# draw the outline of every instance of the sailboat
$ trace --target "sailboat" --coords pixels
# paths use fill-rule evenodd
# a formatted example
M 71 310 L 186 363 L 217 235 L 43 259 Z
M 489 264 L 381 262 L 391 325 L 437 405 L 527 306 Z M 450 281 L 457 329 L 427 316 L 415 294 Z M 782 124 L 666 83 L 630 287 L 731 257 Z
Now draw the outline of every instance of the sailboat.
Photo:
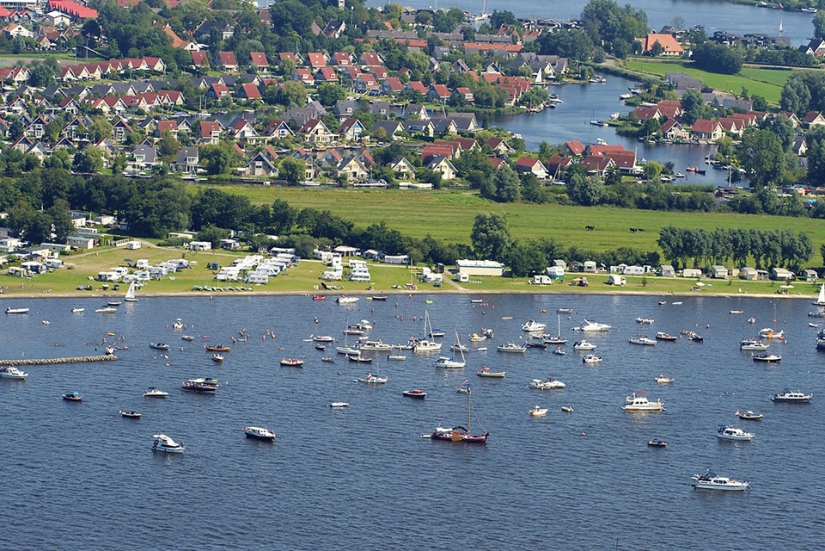
M 820 306 L 825 306 L 825 284 L 822 284 L 820 288 L 818 297 L 816 301 L 811 304 L 815 305 Z
M 453 348 L 459 352 L 460 360 L 454 356 L 452 357 L 442 356 L 437 359 L 435 366 L 441 368 L 465 368 L 466 363 L 462 346 L 457 332 L 455 334 L 456 344 Z
M 479 435 L 473 436 L 471 432 L 471 391 L 468 386 L 466 390 L 467 398 L 467 427 L 457 426 L 449 429 L 441 427 L 437 427 L 431 435 L 432 439 L 455 442 L 460 442 L 476 444 L 485 444 L 489 435 L 489 432 Z
M 759 335 L 761 338 L 772 339 L 776 339 L 780 340 L 784 339 L 784 330 L 776 331 L 776 304 L 774 304 L 773 328 L 764 328 L 759 331 Z
M 436 352 L 441 350 L 442 344 L 441 342 L 436 342 L 432 340 L 422 339 L 412 339 L 413 351 L 415 353 L 419 353 Z M 425 314 L 424 325 L 425 335 L 430 335 L 433 331 L 429 316 L 428 310 L 425 310 Z
M 132 281 L 126 293 L 124 300 L 127 302 L 138 302 L 138 299 L 136 297 L 136 282 Z
M 335 348 L 338 354 L 352 355 L 356 356 L 360 356 L 360 349 L 354 348 L 348 346 L 348 339 L 349 333 L 345 331 L 345 341 L 344 346 L 339 346 Z M 347 327 L 349 327 L 348 318 L 347 319 Z
M 562 345 L 567 343 L 567 339 L 562 339 L 560 336 L 560 315 L 558 315 L 558 331 L 556 337 L 549 336 L 545 336 L 543 340 L 544 344 L 558 345 Z

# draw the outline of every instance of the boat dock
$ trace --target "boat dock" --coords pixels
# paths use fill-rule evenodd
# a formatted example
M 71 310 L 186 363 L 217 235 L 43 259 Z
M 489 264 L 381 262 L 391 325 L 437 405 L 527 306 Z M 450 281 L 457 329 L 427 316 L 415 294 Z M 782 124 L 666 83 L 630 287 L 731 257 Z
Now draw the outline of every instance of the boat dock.
M 102 362 L 115 361 L 119 358 L 111 354 L 109 355 L 98 355 L 92 356 L 70 357 L 43 359 L 32 359 L 10 360 L 0 360 L 0 366 L 21 366 L 44 365 L 55 365 L 77 363 Z

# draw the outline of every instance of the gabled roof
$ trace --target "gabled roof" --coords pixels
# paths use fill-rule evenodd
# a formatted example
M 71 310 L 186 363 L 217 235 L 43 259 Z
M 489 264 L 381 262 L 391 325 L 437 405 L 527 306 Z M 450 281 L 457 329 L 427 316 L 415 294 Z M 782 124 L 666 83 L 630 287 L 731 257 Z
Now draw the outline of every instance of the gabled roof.
M 259 67 L 267 67 L 269 64 L 267 59 L 265 53 L 261 52 L 250 52 L 250 61 L 252 65 Z
M 227 67 L 237 67 L 238 65 L 234 52 L 219 52 L 218 57 L 220 65 Z
M 641 39 L 643 47 L 645 52 L 650 52 L 656 43 L 660 44 L 664 50 L 665 53 L 683 53 L 683 48 L 671 34 L 658 34 L 652 33 Z
M 196 67 L 205 67 L 209 65 L 209 61 L 207 53 L 203 51 L 192 51 L 191 53 L 193 61 L 193 65 Z
M 571 155 L 577 156 L 581 155 L 585 152 L 586 148 L 581 142 L 577 140 L 565 142 L 565 146 L 566 146 Z

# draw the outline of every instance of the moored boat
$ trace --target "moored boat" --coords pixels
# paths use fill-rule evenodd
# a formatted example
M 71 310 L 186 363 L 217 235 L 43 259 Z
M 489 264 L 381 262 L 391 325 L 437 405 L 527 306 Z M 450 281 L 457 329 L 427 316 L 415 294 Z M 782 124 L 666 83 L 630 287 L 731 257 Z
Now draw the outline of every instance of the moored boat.
M 653 439 L 649 441 L 648 441 L 647 445 L 651 447 L 665 447 L 667 446 L 667 442 L 659 439 Z
M 114 307 L 109 306 L 105 306 L 95 310 L 96 313 L 102 313 L 107 314 L 116 313 L 117 309 Z
M 166 392 L 154 387 L 150 387 L 144 392 L 143 396 L 145 397 L 160 398 L 164 398 L 168 396 L 168 392 Z
M 573 350 L 593 350 L 597 348 L 597 346 L 585 340 L 576 341 L 573 346 Z
M 15 379 L 22 380 L 28 377 L 27 373 L 20 370 L 13 366 L 5 366 L 0 369 L 0 378 Z
M 127 411 L 119 410 L 118 412 L 120 416 L 125 418 L 132 419 L 140 419 L 142 415 L 138 412 L 134 411 Z
M 541 408 L 537 405 L 536 405 L 528 411 L 529 415 L 535 417 L 546 416 L 549 409 L 545 408 Z
M 168 351 L 170 349 L 170 345 L 169 345 L 165 343 L 150 343 L 150 348 L 158 350 Z
M 78 402 L 82 401 L 82 395 L 76 392 L 72 392 L 70 393 L 66 393 L 62 395 L 63 399 L 67 401 L 73 401 Z
M 638 336 L 630 338 L 628 342 L 635 345 L 649 346 L 653 346 L 656 344 L 656 340 L 650 338 L 646 336 Z
M 4 312 L 7 314 L 24 314 L 28 313 L 30 309 L 28 308 L 15 308 L 7 307 L 6 311 Z
M 365 376 L 357 380 L 362 383 L 371 384 L 385 384 L 389 381 L 387 377 L 382 377 L 373 375 L 370 373 Z
M 745 412 L 736 411 L 736 414 L 740 419 L 745 420 L 750 420 L 757 421 L 762 420 L 763 414 L 759 413 L 755 413 L 749 410 Z
M 543 390 L 563 389 L 567 386 L 562 382 L 557 380 L 549 376 L 547 379 L 543 381 L 540 379 L 533 379 L 529 386 L 534 389 Z
M 488 366 L 484 366 L 481 370 L 477 372 L 477 376 L 481 377 L 496 378 L 504 378 L 507 372 L 503 371 L 492 371 Z
M 348 407 L 350 403 L 339 401 L 334 401 L 329 404 L 329 407 L 333 409 L 343 409 Z
M 775 402 L 805 403 L 809 403 L 812 398 L 812 394 L 805 394 L 800 391 L 792 391 L 786 388 L 781 394 L 775 394 L 771 399 Z
M 155 439 L 153 443 L 152 450 L 157 452 L 168 453 L 183 454 L 185 450 L 185 446 L 183 440 L 179 443 L 176 442 L 171 438 L 164 434 L 157 434 L 152 437 Z
M 411 390 L 406 390 L 402 391 L 403 396 L 404 396 L 416 399 L 423 399 L 426 397 L 427 393 L 419 389 L 415 389 Z
M 206 351 L 217 352 L 229 352 L 232 348 L 226 345 L 205 345 L 205 347 Z
M 769 354 L 761 353 L 753 356 L 753 361 L 769 363 L 777 363 L 781 361 L 782 357 L 774 354 Z
M 718 428 L 717 437 L 724 440 L 747 441 L 752 440 L 755 435 L 752 433 L 747 432 L 737 427 L 723 425 Z
M 655 378 L 655 382 L 658 384 L 669 384 L 673 383 L 674 379 L 670 377 L 665 377 L 664 375 L 660 374 L 659 376 Z
M 268 427 L 262 427 L 246 426 L 243 430 L 247 438 L 249 438 L 267 441 L 273 441 L 275 437 L 275 433 L 269 430 Z
M 216 392 L 218 385 L 217 380 L 209 378 L 208 379 L 200 378 L 186 380 L 181 383 L 180 389 L 186 391 L 202 392 L 207 393 L 212 393 Z
M 301 367 L 304 365 L 304 361 L 300 359 L 296 358 L 282 358 L 280 361 L 280 365 L 284 366 L 295 367 Z
M 626 404 L 621 408 L 625 411 L 632 412 L 651 412 L 662 411 L 664 408 L 664 403 L 659 399 L 655 402 L 648 401 L 645 392 L 635 392 L 630 396 L 626 397 Z
M 223 362 L 224 361 L 224 357 L 220 354 L 216 353 L 212 355 L 212 360 L 217 363 Z
M 526 352 L 526 346 L 511 342 L 507 342 L 497 346 L 496 349 L 498 352 L 507 353 L 520 353 L 522 354 Z
M 587 354 L 582 359 L 583 363 L 590 364 L 594 364 L 601 363 L 603 359 L 599 356 L 596 356 L 592 354 Z
M 657 340 L 666 341 L 676 341 L 678 337 L 674 335 L 669 334 L 665 332 L 657 332 L 656 337 Z
M 610 325 L 606 324 L 588 321 L 589 320 L 585 319 L 580 326 L 574 329 L 583 331 L 588 332 L 601 332 L 608 331 L 611 327 Z
M 469 387 L 463 390 L 467 396 L 467 427 L 458 426 L 448 429 L 437 427 L 430 437 L 435 440 L 448 441 L 457 443 L 460 442 L 474 444 L 485 444 L 489 435 L 489 431 L 479 435 L 472 435 L 471 430 L 471 391 Z
M 705 474 L 697 474 L 690 477 L 693 481 L 692 485 L 696 489 L 728 491 L 743 491 L 749 488 L 749 483 L 746 481 L 739 481 L 730 479 L 726 477 L 717 476 L 713 471 L 708 470 Z
M 546 327 L 545 323 L 538 322 L 534 320 L 530 320 L 522 325 L 522 330 L 528 332 L 542 332 Z

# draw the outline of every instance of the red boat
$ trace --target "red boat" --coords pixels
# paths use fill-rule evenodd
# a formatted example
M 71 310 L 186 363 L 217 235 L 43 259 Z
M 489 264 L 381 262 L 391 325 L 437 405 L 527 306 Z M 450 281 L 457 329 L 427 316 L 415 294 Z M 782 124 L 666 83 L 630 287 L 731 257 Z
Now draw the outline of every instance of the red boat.
M 489 432 L 479 435 L 472 435 L 470 429 L 470 407 L 471 391 L 467 387 L 466 392 L 468 399 L 467 410 L 467 427 L 458 426 L 448 429 L 437 427 L 435 431 L 430 435 L 431 439 L 446 441 L 467 443 L 474 444 L 485 444 L 489 435 Z
M 326 296 L 322 295 L 317 295 L 313 296 L 313 298 L 314 301 L 321 301 L 326 300 Z

